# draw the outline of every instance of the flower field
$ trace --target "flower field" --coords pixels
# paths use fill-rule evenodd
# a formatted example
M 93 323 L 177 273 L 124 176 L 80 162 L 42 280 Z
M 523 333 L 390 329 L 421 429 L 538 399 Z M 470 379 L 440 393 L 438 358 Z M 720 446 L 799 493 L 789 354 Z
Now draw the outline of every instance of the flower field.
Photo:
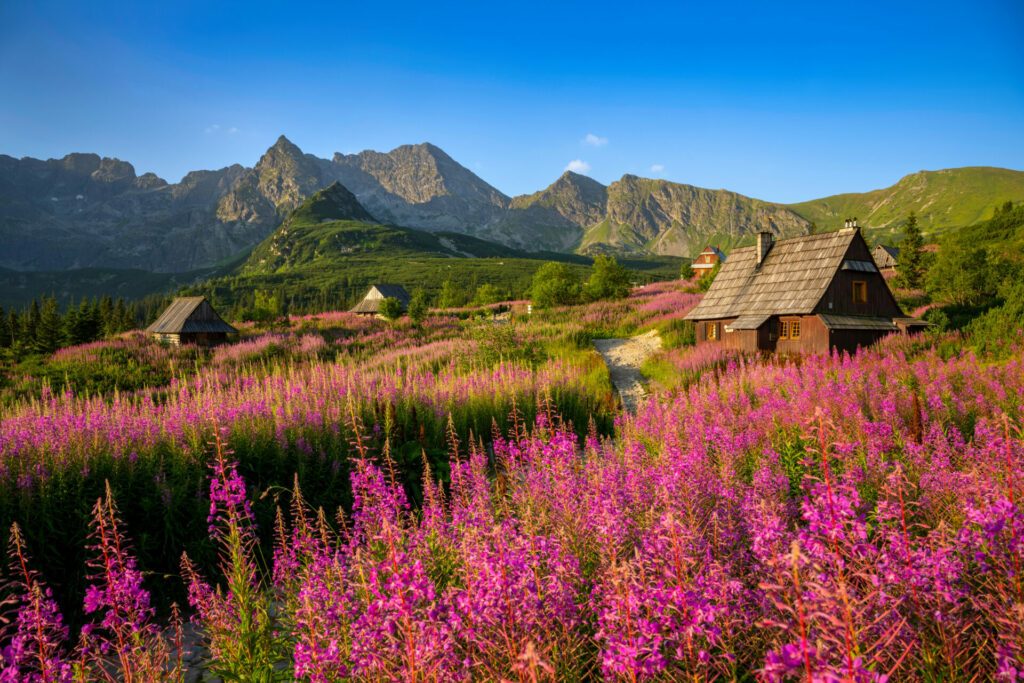
M 13 605 L 4 640 L 2 680 L 186 680 L 190 666 L 223 680 L 522 681 L 656 680 L 889 681 L 1016 680 L 1024 674 L 1024 349 L 998 361 L 974 356 L 958 337 L 893 338 L 855 356 L 763 360 L 670 347 L 657 358 L 653 394 L 633 416 L 618 411 L 590 337 L 656 328 L 672 331 L 696 298 L 670 283 L 643 288 L 624 301 L 512 317 L 512 321 L 430 319 L 421 330 L 331 317 L 296 322 L 292 331 L 252 337 L 174 371 L 167 385 L 83 396 L 51 389 L 10 404 L 0 414 L 0 483 L 12 557 L 6 592 Z

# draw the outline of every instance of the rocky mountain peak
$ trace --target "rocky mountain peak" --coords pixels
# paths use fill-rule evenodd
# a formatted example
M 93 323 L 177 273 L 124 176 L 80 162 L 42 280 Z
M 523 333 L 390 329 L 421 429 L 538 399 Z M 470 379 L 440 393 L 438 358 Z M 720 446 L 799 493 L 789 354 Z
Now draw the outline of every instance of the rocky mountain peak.
M 126 181 L 134 181 L 136 178 L 136 173 L 132 164 L 115 158 L 111 158 L 103 157 L 97 169 L 91 173 L 91 177 L 98 182 L 114 183 Z

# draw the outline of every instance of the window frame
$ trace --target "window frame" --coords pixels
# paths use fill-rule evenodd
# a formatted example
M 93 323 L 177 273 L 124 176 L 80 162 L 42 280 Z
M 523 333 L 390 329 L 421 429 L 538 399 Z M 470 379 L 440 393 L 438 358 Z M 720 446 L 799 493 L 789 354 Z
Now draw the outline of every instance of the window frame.
M 720 337 L 718 330 L 718 322 L 706 322 L 705 333 L 705 339 L 708 341 L 718 341 Z
M 789 340 L 789 320 L 779 320 L 779 333 L 778 340 Z
M 792 320 L 794 321 L 790 321 L 790 333 L 789 340 L 800 340 L 801 336 L 801 321 L 797 320 Z
M 868 303 L 868 288 L 866 280 L 854 280 L 852 283 L 852 301 L 854 305 L 862 305 Z

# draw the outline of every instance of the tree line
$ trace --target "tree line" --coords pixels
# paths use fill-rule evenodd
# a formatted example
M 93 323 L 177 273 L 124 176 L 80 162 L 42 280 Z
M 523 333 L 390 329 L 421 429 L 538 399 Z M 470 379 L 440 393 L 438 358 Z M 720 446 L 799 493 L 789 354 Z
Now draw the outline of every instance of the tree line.
M 137 327 L 141 313 L 139 304 L 130 304 L 119 298 L 115 300 L 108 296 L 83 300 L 77 305 L 61 310 L 55 297 L 45 296 L 34 300 L 25 308 L 6 310 L 0 305 L 0 349 L 6 349 L 18 356 L 35 353 L 46 354 L 51 353 L 62 347 L 95 341 Z

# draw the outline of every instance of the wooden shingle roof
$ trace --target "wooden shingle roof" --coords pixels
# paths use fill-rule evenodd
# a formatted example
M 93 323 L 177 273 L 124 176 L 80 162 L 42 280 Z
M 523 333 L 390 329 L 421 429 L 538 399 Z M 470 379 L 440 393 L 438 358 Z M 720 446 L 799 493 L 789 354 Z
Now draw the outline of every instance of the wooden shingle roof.
M 355 313 L 366 314 L 375 314 L 379 312 L 381 302 L 386 298 L 393 298 L 398 300 L 404 308 L 408 307 L 410 300 L 410 296 L 402 285 L 384 284 L 377 284 L 371 286 L 364 298 L 353 307 L 350 311 Z
M 858 233 L 857 229 L 843 229 L 838 231 L 775 241 L 761 265 L 756 264 L 757 247 L 741 248 L 732 252 L 701 302 L 685 318 L 693 320 L 707 320 L 745 316 L 795 315 L 812 313 L 838 270 L 843 264 L 843 258 Z
M 884 268 L 891 268 L 897 265 L 899 253 L 899 248 L 891 246 L 878 244 L 872 252 L 872 256 L 879 267 Z
M 403 286 L 391 284 L 376 284 L 371 287 L 371 292 L 374 288 L 381 294 L 383 298 L 396 298 L 406 306 L 410 300 L 410 296 Z
M 173 300 L 156 321 L 146 328 L 147 332 L 158 334 L 211 333 L 236 333 L 236 329 L 224 321 L 203 296 L 198 297 L 180 297 Z

